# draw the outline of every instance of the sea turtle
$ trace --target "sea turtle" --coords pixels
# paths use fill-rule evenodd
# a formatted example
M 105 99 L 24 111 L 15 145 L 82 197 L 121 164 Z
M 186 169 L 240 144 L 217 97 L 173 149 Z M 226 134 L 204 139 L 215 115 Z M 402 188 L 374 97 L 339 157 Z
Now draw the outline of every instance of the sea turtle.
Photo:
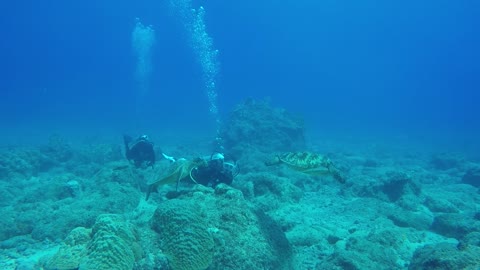
M 151 193 L 153 192 L 157 192 L 157 188 L 162 185 L 176 183 L 178 190 L 178 185 L 180 180 L 185 178 L 188 176 L 191 180 L 195 182 L 194 178 L 191 175 L 192 170 L 197 167 L 204 165 L 206 161 L 202 159 L 198 158 L 197 159 L 189 160 L 181 158 L 173 162 L 170 167 L 165 177 L 163 177 L 155 181 L 148 184 L 148 188 L 146 196 L 146 200 L 148 200 Z
M 305 173 L 314 175 L 318 175 L 331 174 L 335 179 L 341 183 L 345 183 L 345 179 L 340 173 L 338 169 L 334 166 L 330 159 L 325 156 L 318 154 L 310 152 L 287 152 L 275 156 L 273 159 L 265 162 L 266 166 L 271 166 L 279 164 L 286 164 L 290 168 L 297 171 Z

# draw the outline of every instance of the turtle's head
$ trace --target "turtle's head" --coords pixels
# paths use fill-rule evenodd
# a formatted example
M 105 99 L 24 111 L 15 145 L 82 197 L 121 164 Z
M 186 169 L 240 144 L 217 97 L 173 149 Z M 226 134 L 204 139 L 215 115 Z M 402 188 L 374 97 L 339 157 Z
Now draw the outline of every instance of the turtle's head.
M 281 163 L 281 161 L 278 155 L 273 158 L 269 160 L 265 161 L 265 165 L 267 166 L 271 166 L 276 165 Z

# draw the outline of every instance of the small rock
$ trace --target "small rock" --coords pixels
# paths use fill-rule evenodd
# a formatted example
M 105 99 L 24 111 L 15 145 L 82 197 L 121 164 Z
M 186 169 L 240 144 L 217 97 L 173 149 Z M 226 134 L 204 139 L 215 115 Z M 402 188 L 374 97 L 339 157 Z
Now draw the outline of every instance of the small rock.
M 395 202 L 403 196 L 410 194 L 414 196 L 419 196 L 421 193 L 421 189 L 419 184 L 415 181 L 408 175 L 402 172 L 394 172 L 396 171 L 387 173 L 387 178 L 383 182 L 382 191 L 388 198 L 391 202 Z
M 435 245 L 428 245 L 417 249 L 414 254 L 409 269 L 415 270 L 418 269 L 479 269 L 480 265 L 480 257 L 477 256 L 480 254 L 480 247 L 470 246 L 462 250 L 459 250 L 456 244 L 448 243 L 440 243 Z
M 426 206 L 433 212 L 454 213 L 458 213 L 459 211 L 452 203 L 445 199 L 428 196 L 427 197 L 425 203 Z
M 420 230 L 425 230 L 429 229 L 433 221 L 433 217 L 427 213 L 421 212 L 414 212 L 405 210 L 398 208 L 392 213 L 388 217 L 396 226 L 403 227 L 409 227 L 414 228 Z
M 81 193 L 81 187 L 79 182 L 75 180 L 69 180 L 64 186 L 65 190 L 68 194 L 69 196 L 74 197 L 78 197 Z
M 474 168 L 469 170 L 468 170 L 462 178 L 462 181 L 463 183 L 471 185 L 475 187 L 480 187 L 480 168 Z
M 17 264 L 15 270 L 27 270 L 38 269 L 35 266 L 35 262 L 33 260 L 19 259 L 18 261 L 17 259 Z
M 333 235 L 329 235 L 327 238 L 328 243 L 332 245 L 336 244 L 337 242 L 341 240 L 341 238 L 337 236 Z
M 450 154 L 437 154 L 439 155 L 434 155 L 431 160 L 431 163 L 434 168 L 440 170 L 447 170 L 452 169 L 459 166 L 460 162 L 458 158 Z
M 445 236 L 460 239 L 469 233 L 477 230 L 478 226 L 480 226 L 480 222 L 476 221 L 472 218 L 468 218 L 465 214 L 443 214 L 436 216 L 433 223 L 431 228 L 433 231 Z

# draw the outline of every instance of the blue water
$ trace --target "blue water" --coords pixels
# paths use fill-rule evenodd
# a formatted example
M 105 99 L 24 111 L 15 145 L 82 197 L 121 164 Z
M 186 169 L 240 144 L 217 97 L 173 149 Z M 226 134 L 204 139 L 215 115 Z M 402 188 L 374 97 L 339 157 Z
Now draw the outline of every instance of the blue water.
M 233 107 L 247 97 L 262 99 L 269 96 L 273 105 L 304 115 L 309 131 L 356 134 L 435 134 L 474 138 L 480 132 L 480 37 L 479 22 L 480 4 L 476 1 L 360 1 L 356 2 L 296 0 L 282 1 L 259 1 L 249 0 L 237 1 L 193 1 L 194 8 L 204 5 L 206 29 L 219 53 L 220 72 L 217 83 L 219 114 L 223 119 Z M 189 131 L 214 134 L 215 127 L 208 110 L 209 106 L 201 76 L 202 72 L 179 21 L 168 8 L 167 1 L 61 1 L 57 0 L 37 1 L 1 1 L 0 32 L 0 124 L 6 139 L 22 137 L 33 138 L 55 132 L 85 135 L 103 133 L 114 134 L 142 132 L 158 133 L 168 130 Z M 131 36 L 136 17 L 156 30 L 156 41 L 153 50 L 150 91 L 139 102 L 134 78 L 135 62 L 132 51 Z

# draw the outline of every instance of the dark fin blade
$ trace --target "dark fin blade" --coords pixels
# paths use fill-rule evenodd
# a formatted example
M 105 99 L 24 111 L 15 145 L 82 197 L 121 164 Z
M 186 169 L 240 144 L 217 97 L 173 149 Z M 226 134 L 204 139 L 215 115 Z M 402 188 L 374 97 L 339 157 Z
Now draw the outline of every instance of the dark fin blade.
M 155 182 L 150 184 L 148 187 L 146 198 L 148 200 L 149 197 L 152 192 L 157 192 L 158 187 L 162 185 L 171 184 L 175 183 L 178 181 L 179 177 L 179 170 L 177 170 L 175 171 L 169 175 Z

